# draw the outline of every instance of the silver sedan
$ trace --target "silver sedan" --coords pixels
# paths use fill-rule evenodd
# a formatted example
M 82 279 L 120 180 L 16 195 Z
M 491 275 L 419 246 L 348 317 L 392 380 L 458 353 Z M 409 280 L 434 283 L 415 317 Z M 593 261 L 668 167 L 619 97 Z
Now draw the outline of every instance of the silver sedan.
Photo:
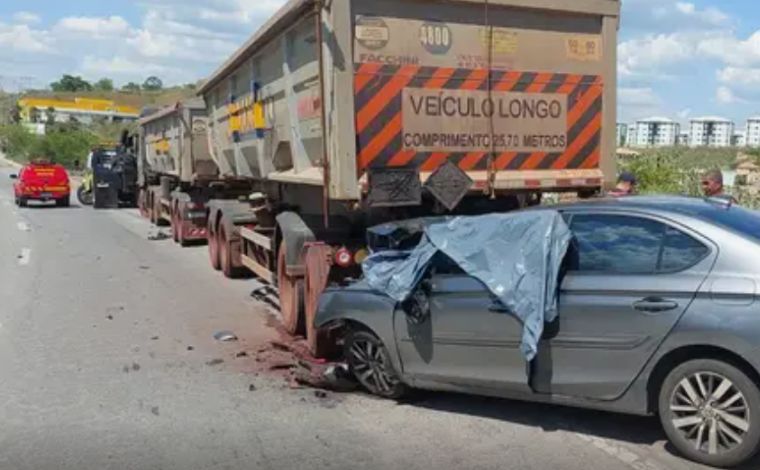
M 483 284 L 460 271 L 453 263 L 438 263 L 429 273 L 410 302 L 398 304 L 361 281 L 346 287 L 328 289 L 321 299 L 315 327 L 340 329 L 344 335 L 344 356 L 357 379 L 370 392 L 388 398 L 399 398 L 410 388 L 454 391 L 647 415 L 658 414 L 668 438 L 683 455 L 695 461 L 719 467 L 735 466 L 750 459 L 760 449 L 760 214 L 721 201 L 672 197 L 638 197 L 588 202 L 554 208 L 562 212 L 574 235 L 562 272 L 558 322 L 546 326 L 536 359 L 527 365 L 519 350 L 523 327 L 518 319 L 504 311 Z

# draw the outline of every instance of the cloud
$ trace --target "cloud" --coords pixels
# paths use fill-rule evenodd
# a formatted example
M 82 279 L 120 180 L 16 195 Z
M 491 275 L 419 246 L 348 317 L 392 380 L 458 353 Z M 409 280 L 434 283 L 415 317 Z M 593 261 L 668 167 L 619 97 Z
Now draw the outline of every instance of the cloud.
M 130 31 L 130 25 L 125 19 L 119 16 L 101 17 L 67 17 L 59 20 L 54 29 L 61 32 L 68 32 L 76 34 L 82 34 L 90 36 L 92 38 L 98 38 L 122 35 Z
M 726 33 L 702 40 L 698 46 L 698 51 L 706 56 L 734 66 L 741 66 L 760 65 L 760 31 L 756 31 L 747 38 L 742 40 L 735 37 L 734 35 Z
M 671 69 L 683 62 L 692 58 L 697 51 L 694 43 L 695 35 L 686 33 L 664 34 L 650 35 L 622 42 L 618 48 L 618 70 L 622 77 L 641 75 L 654 75 L 663 70 Z
M 663 102 L 656 94 L 652 88 L 648 87 L 620 87 L 618 90 L 618 97 L 620 104 L 630 106 L 657 106 Z
M 3 52 L 12 51 L 26 53 L 48 53 L 53 52 L 52 41 L 47 32 L 43 31 L 32 30 L 27 24 L 7 25 L 0 23 L 0 48 Z
M 730 16 L 716 7 L 699 8 L 692 2 L 669 0 L 627 0 L 623 2 L 622 23 L 625 29 L 631 31 L 662 32 L 707 30 L 731 26 L 733 22 Z
M 142 77 L 147 74 L 175 73 L 179 70 L 174 67 L 167 66 L 153 63 L 137 62 L 124 57 L 101 58 L 90 56 L 85 56 L 82 63 L 81 72 L 86 75 L 99 76 L 112 75 Z
M 41 22 L 40 16 L 34 13 L 26 11 L 20 11 L 13 14 L 12 18 L 15 23 L 22 24 L 35 24 Z
M 729 88 L 725 86 L 719 86 L 716 91 L 716 101 L 720 104 L 730 104 L 745 103 L 745 100 L 735 95 L 735 93 Z

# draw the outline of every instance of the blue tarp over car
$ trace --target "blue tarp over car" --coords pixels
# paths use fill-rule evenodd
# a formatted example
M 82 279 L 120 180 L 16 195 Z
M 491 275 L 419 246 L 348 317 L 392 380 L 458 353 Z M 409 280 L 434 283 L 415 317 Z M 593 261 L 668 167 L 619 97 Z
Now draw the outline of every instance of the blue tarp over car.
M 369 243 L 373 253 L 362 265 L 366 280 L 371 288 L 387 295 L 398 302 L 403 302 L 411 296 L 428 271 L 437 253 L 443 253 L 467 274 L 481 281 L 494 296 L 514 315 L 522 321 L 523 331 L 521 350 L 526 360 L 531 361 L 535 356 L 545 323 L 550 323 L 557 318 L 558 282 L 560 268 L 571 239 L 570 230 L 559 213 L 551 210 L 540 210 L 513 213 L 421 219 L 377 226 L 369 230 Z

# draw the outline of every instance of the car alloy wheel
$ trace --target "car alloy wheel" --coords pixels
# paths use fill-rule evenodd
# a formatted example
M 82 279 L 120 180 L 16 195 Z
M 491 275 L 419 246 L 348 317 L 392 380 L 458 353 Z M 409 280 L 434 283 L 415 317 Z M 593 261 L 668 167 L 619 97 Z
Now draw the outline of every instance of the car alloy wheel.
M 712 455 L 731 451 L 741 445 L 750 427 L 750 419 L 749 408 L 744 394 L 727 378 L 711 372 L 701 372 L 683 378 L 671 395 L 670 409 L 673 413 L 672 422 L 687 441 L 691 442 L 696 450 Z
M 694 359 L 677 366 L 668 374 L 660 390 L 659 403 L 660 420 L 669 439 L 682 455 L 697 462 L 717 467 L 732 467 L 748 461 L 760 448 L 760 422 L 757 417 L 760 410 L 760 390 L 755 382 L 740 368 L 730 363 L 712 359 Z
M 373 394 L 387 398 L 399 398 L 405 393 L 406 387 L 396 375 L 387 352 L 381 341 L 371 333 L 364 331 L 350 332 L 345 344 L 345 355 L 352 372 L 361 385 Z

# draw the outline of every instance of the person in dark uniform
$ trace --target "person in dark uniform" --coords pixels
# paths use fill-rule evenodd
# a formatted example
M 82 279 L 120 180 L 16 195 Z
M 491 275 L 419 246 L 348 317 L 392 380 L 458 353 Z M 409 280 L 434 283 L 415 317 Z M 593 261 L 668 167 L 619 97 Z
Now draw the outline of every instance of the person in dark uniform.
M 636 194 L 637 182 L 635 175 L 629 171 L 624 171 L 619 175 L 616 187 L 607 193 L 608 196 L 613 197 L 619 197 L 635 195 Z

